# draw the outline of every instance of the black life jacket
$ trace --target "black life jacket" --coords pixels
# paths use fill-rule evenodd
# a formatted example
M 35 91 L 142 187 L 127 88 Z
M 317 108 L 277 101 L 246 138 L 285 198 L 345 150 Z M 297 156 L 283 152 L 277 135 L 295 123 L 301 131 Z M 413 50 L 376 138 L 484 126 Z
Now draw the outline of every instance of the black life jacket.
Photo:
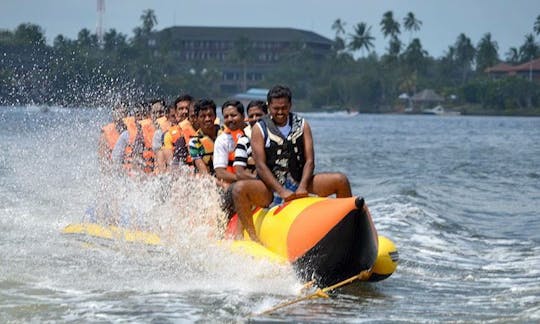
M 301 181 L 302 174 L 305 163 L 304 142 L 304 119 L 295 114 L 290 113 L 288 119 L 291 130 L 287 137 L 282 134 L 269 115 L 264 116 L 259 122 L 263 131 L 265 145 L 266 163 L 273 174 L 277 179 L 279 183 L 283 185 L 288 174 L 297 182 Z

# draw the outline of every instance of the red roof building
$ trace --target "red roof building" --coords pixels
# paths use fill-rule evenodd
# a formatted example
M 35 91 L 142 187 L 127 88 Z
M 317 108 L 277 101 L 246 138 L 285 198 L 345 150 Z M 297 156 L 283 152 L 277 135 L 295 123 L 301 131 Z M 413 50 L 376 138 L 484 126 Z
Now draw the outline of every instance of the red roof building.
M 488 68 L 484 71 L 490 76 L 494 78 L 498 78 L 506 76 L 520 76 L 526 78 L 530 80 L 535 80 L 540 81 L 540 58 L 518 65 L 514 66 L 504 63 L 500 63 L 494 66 Z

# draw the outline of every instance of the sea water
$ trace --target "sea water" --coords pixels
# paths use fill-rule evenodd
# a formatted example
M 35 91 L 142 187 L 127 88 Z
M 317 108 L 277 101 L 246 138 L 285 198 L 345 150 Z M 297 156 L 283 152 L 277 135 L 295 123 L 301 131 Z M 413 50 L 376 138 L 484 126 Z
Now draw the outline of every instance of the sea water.
M 101 126 L 109 120 L 107 110 L 52 108 L 45 112 L 37 107 L 0 107 L 0 298 L 0 322 L 237 322 L 250 321 L 327 322 L 442 322 L 535 322 L 540 321 L 540 125 L 540 118 L 455 116 L 451 117 L 388 115 L 303 114 L 313 129 L 316 154 L 316 172 L 339 171 L 348 175 L 354 194 L 365 197 L 379 233 L 393 239 L 400 253 L 400 264 L 395 274 L 382 282 L 356 284 L 335 292 L 331 298 L 305 301 L 263 316 L 255 315 L 282 301 L 298 297 L 302 285 L 289 267 L 232 254 L 217 243 L 216 220 L 221 217 L 216 192 L 211 184 L 167 179 L 150 179 L 142 185 L 129 179 L 112 189 L 103 185 L 97 165 L 96 146 Z M 87 209 L 95 206 L 106 196 L 119 196 L 121 202 L 141 211 L 139 226 L 158 232 L 165 240 L 161 247 L 152 247 L 115 240 L 90 240 L 60 233 L 64 226 L 84 220 Z M 170 191 L 166 199 L 160 198 L 163 182 Z

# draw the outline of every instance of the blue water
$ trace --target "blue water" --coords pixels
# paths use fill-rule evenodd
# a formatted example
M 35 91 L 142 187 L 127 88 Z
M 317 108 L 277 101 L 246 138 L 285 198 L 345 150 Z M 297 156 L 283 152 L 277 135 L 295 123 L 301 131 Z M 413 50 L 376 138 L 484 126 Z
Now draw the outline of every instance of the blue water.
M 107 119 L 106 111 L 53 108 L 45 114 L 36 107 L 14 108 L 0 107 L 0 215 L 0 322 L 56 321 L 61 322 L 238 322 L 249 321 L 326 322 L 540 322 L 540 217 L 540 118 L 451 116 L 359 115 L 309 113 L 304 115 L 312 126 L 315 140 L 317 171 L 341 171 L 349 176 L 354 194 L 364 196 L 370 207 L 378 232 L 396 242 L 401 258 L 397 272 L 384 282 L 359 284 L 337 291 L 331 298 L 306 301 L 264 316 L 252 316 L 284 300 L 296 297 L 301 284 L 287 267 L 230 256 L 217 247 L 208 245 L 207 232 L 200 236 L 201 227 L 186 227 L 186 223 L 174 223 L 175 217 L 185 212 L 209 219 L 216 205 L 196 187 L 185 188 L 190 193 L 171 206 L 154 206 L 143 198 L 153 184 L 127 192 L 137 206 L 150 210 L 154 221 L 169 234 L 169 246 L 156 249 L 116 242 L 86 241 L 59 233 L 64 226 L 81 221 L 85 210 L 104 192 L 99 183 L 95 149 L 100 127 Z

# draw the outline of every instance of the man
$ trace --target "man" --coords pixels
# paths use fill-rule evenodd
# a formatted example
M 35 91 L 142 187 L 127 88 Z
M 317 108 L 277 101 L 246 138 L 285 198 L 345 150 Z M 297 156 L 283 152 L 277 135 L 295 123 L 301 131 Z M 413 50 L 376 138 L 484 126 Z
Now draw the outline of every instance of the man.
M 245 134 L 243 130 L 245 126 L 244 115 L 244 106 L 240 101 L 234 100 L 228 100 L 222 106 L 222 113 L 225 126 L 224 130 L 217 138 L 215 142 L 213 159 L 215 172 L 216 176 L 222 183 L 225 186 L 237 181 L 236 173 L 233 164 L 235 160 L 235 148 L 239 139 Z
M 234 204 L 240 220 L 252 240 L 258 241 L 251 215 L 251 205 L 267 207 L 273 202 L 288 201 L 306 196 L 310 193 L 320 196 L 328 196 L 334 194 L 339 198 L 352 196 L 349 182 L 346 176 L 340 173 L 324 173 L 314 174 L 314 157 L 313 140 L 310 126 L 303 118 L 291 112 L 292 104 L 292 94 L 288 87 L 276 85 L 268 93 L 267 98 L 269 115 L 263 117 L 255 126 L 252 131 L 251 146 L 255 162 L 258 179 L 238 181 L 233 188 L 233 196 Z
M 127 115 L 127 105 L 124 103 L 118 103 L 113 107 L 112 114 L 112 122 L 106 125 L 102 128 L 100 137 L 98 143 L 98 153 L 100 169 L 103 172 L 111 172 L 112 156 L 112 152 L 117 141 L 121 134 L 126 128 L 123 120 Z
M 213 175 L 214 173 L 213 161 L 214 143 L 221 130 L 220 126 L 215 124 L 216 114 L 216 105 L 214 101 L 209 99 L 201 99 L 196 102 L 194 107 L 197 118 L 197 122 L 200 127 L 195 136 L 190 139 L 189 144 L 189 153 L 198 172 L 202 174 L 208 174 Z
M 190 125 L 188 119 L 190 106 L 192 105 L 193 97 L 187 94 L 186 95 L 182 95 L 177 98 L 174 103 L 176 110 L 176 124 L 171 127 L 164 135 L 163 142 L 163 147 L 162 149 L 164 153 L 165 163 L 168 169 L 171 167 L 177 168 L 179 165 L 188 163 L 188 152 L 187 145 L 189 138 L 184 132 L 185 127 L 187 133 L 193 130 L 189 128 Z
M 133 149 L 138 131 L 136 118 L 135 115 L 135 108 L 133 108 L 131 112 L 131 116 L 123 118 L 123 122 L 126 128 L 120 135 L 115 145 L 111 154 L 111 158 L 116 170 L 122 170 L 131 175 L 132 170 L 133 154 Z
M 241 180 L 256 179 L 255 164 L 252 155 L 250 140 L 252 127 L 265 115 L 268 113 L 266 103 L 262 101 L 250 101 L 247 107 L 247 120 L 248 124 L 244 129 L 245 134 L 238 139 L 235 149 L 233 166 L 236 174 L 237 180 Z

